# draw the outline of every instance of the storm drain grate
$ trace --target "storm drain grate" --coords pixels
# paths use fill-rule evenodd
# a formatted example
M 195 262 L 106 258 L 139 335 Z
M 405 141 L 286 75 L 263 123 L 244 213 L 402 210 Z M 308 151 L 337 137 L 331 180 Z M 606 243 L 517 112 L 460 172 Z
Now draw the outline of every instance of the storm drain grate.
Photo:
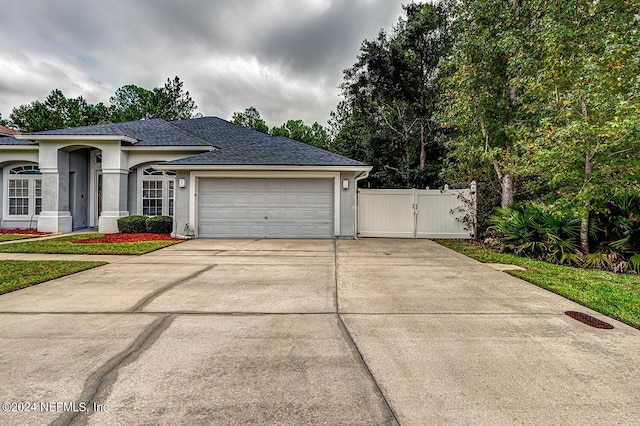
M 592 327 L 602 329 L 613 329 L 614 327 L 607 323 L 589 315 L 584 313 L 573 311 L 566 311 L 565 314 L 570 317 Z

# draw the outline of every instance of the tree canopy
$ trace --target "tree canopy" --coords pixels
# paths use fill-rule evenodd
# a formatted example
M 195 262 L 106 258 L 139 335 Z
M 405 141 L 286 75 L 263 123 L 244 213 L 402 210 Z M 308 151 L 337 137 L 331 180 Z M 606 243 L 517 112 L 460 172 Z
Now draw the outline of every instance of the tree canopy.
M 639 113 L 639 54 L 638 13 L 640 1 L 591 0 L 572 0 L 565 2 L 502 0 L 460 0 L 451 3 L 451 15 L 455 25 L 456 40 L 451 59 L 445 64 L 446 88 L 440 107 L 440 120 L 454 131 L 447 142 L 450 174 L 462 175 L 470 163 L 493 168 L 501 186 L 503 208 L 515 201 L 538 201 L 565 214 L 581 215 L 581 249 L 586 254 L 589 250 L 590 212 L 599 211 L 616 192 L 638 190 L 640 163 L 638 155 Z
M 325 127 L 316 122 L 309 126 L 299 119 L 295 120 L 291 119 L 279 126 L 274 127 L 270 129 L 266 123 L 262 118 L 258 110 L 254 107 L 249 107 L 243 112 L 234 112 L 232 116 L 232 121 L 237 124 L 274 136 L 282 136 L 323 149 L 331 149 L 331 140 Z
M 255 107 L 249 107 L 243 112 L 234 112 L 232 116 L 232 121 L 237 124 L 244 126 L 263 133 L 269 133 L 269 128 L 265 121 L 261 117 L 260 113 L 258 111 Z
M 13 108 L 8 125 L 25 132 L 35 132 L 53 129 L 84 126 L 112 122 L 121 122 L 154 118 L 162 118 L 166 120 L 176 120 L 194 117 L 194 112 L 197 108 L 188 91 L 183 89 L 183 82 L 176 76 L 173 80 L 168 79 L 164 86 L 149 90 L 133 85 L 127 85 L 117 89 L 108 106 L 102 103 L 90 104 L 81 96 L 77 98 L 67 98 L 60 89 L 54 89 L 43 102 L 37 100 L 25 105 Z
M 442 150 L 437 137 L 442 129 L 432 117 L 440 94 L 440 64 L 448 55 L 451 45 L 450 25 L 444 6 L 440 4 L 411 4 L 403 6 L 406 17 L 402 17 L 391 32 L 381 31 L 376 39 L 363 42 L 355 64 L 344 71 L 345 78 L 341 87 L 344 99 L 332 116 L 332 125 L 335 129 L 336 137 L 335 146 L 341 153 L 374 165 L 369 181 L 375 186 L 396 187 L 438 185 Z

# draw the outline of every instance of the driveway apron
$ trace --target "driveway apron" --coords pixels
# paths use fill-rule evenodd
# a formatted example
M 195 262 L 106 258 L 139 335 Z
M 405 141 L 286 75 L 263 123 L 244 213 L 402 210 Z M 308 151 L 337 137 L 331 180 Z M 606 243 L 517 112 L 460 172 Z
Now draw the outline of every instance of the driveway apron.
M 425 240 L 364 239 L 355 241 L 249 240 L 194 240 L 0 296 L 0 420 L 0 424 L 363 424 L 635 424 L 640 416 L 640 332 L 539 288 Z M 568 310 L 585 312 L 613 325 L 613 330 L 594 329 L 563 314 Z

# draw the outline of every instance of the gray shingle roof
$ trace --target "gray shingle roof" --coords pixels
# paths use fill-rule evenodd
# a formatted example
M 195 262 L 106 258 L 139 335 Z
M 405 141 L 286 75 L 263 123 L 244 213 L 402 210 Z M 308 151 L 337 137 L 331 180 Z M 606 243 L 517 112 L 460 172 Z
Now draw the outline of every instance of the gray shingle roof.
M 169 165 L 284 165 L 307 166 L 362 166 L 366 164 L 284 137 L 275 137 L 214 117 L 202 118 L 178 121 L 173 124 L 209 142 L 220 149 L 165 163 Z
M 216 117 L 204 117 L 170 122 L 160 119 L 155 119 L 72 128 L 32 133 L 33 136 L 42 135 L 99 136 L 97 135 L 126 136 L 137 140 L 134 146 L 168 146 L 172 147 L 187 146 L 213 146 L 219 149 L 164 163 L 172 165 L 286 165 L 299 166 L 366 166 L 362 163 L 285 137 L 274 137 L 230 122 Z M 29 145 L 35 143 L 8 137 L 0 139 L 1 145 Z
M 0 137 L 0 146 L 24 145 L 32 145 L 37 146 L 37 143 L 31 141 L 21 140 L 17 139 L 13 137 Z
M 150 119 L 121 123 L 114 123 L 65 129 L 47 131 L 34 133 L 33 135 L 116 135 L 127 136 L 137 140 L 136 146 L 207 146 L 212 144 L 188 133 L 168 122 L 162 119 Z

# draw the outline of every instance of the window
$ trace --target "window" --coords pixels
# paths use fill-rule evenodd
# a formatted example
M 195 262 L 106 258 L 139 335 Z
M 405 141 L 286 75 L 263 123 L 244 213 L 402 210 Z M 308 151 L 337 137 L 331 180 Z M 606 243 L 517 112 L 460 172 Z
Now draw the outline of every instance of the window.
M 174 210 L 174 178 L 167 176 L 161 171 L 150 168 L 142 170 L 141 201 L 142 199 L 142 214 L 149 216 L 162 215 L 173 216 Z M 175 176 L 175 172 L 168 172 L 169 175 Z
M 8 170 L 7 189 L 7 202 L 8 207 L 5 213 L 11 216 L 30 216 L 39 215 L 42 210 L 42 183 L 40 171 L 38 167 L 33 165 L 25 165 L 23 166 L 18 166 Z
M 174 208 L 174 186 L 175 182 L 172 180 L 168 181 L 169 185 L 168 192 L 169 190 L 168 198 L 169 216 L 173 216 Z
M 151 216 L 158 215 L 162 215 L 163 193 L 162 189 L 163 187 L 163 181 L 157 181 L 145 180 L 143 183 L 143 215 L 147 215 Z
M 29 215 L 29 180 L 25 179 L 9 179 L 9 215 Z
M 41 179 L 37 179 L 36 181 L 35 179 L 35 214 L 38 215 L 41 213 L 42 209 L 42 181 Z

